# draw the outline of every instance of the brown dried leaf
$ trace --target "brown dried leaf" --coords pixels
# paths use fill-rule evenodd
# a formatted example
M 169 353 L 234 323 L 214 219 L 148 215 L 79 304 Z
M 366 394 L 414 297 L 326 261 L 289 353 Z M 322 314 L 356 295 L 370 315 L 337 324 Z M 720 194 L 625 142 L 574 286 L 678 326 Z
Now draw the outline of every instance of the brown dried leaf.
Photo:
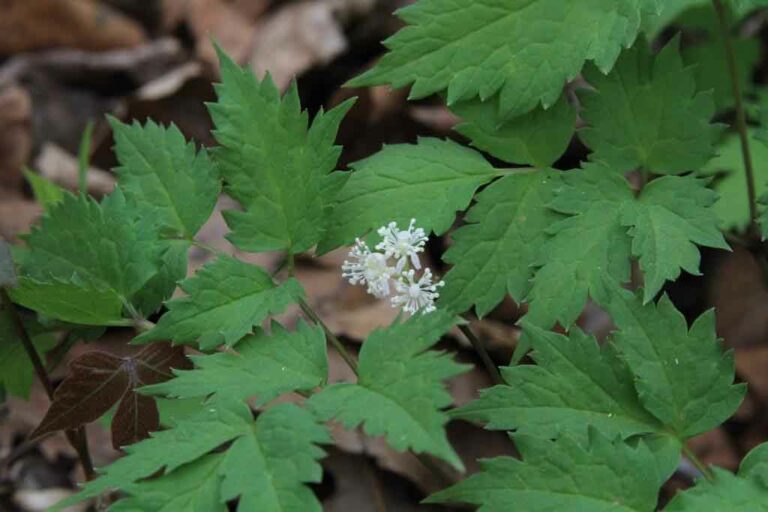
M 162 343 L 157 343 L 148 346 L 133 356 L 119 357 L 107 352 L 93 351 L 83 354 L 70 363 L 69 374 L 56 390 L 53 401 L 41 423 L 29 437 L 34 439 L 59 430 L 74 429 L 96 420 L 107 412 L 115 404 L 119 402 L 118 408 L 112 423 L 112 442 L 115 449 L 147 437 L 149 432 L 159 427 L 159 415 L 153 399 L 136 395 L 135 390 L 142 386 L 161 382 L 172 378 L 170 368 L 188 367 L 188 362 L 181 348 Z

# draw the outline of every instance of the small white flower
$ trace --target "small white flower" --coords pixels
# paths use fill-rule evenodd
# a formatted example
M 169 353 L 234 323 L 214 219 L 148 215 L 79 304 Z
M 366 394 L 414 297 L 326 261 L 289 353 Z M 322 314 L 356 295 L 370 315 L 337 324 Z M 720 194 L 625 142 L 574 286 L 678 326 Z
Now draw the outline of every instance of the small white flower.
M 438 288 L 444 286 L 444 281 L 432 284 L 433 276 L 431 271 L 428 267 L 417 281 L 415 278 L 415 271 L 412 269 L 406 272 L 402 275 L 400 280 L 396 282 L 396 296 L 391 299 L 392 307 L 402 307 L 403 311 L 414 314 L 421 310 L 423 314 L 430 313 L 436 309 L 434 302 L 439 297 Z
M 379 298 L 390 296 L 390 280 L 399 270 L 389 266 L 387 257 L 383 254 L 375 252 L 371 252 L 366 243 L 358 239 L 349 254 L 350 260 L 345 260 L 342 265 L 342 277 L 347 278 L 352 285 L 367 284 L 367 292 Z
M 397 223 L 392 222 L 378 230 L 378 234 L 384 239 L 376 247 L 377 250 L 383 251 L 387 257 L 393 257 L 398 260 L 398 267 L 402 269 L 407 258 L 410 258 L 412 266 L 416 269 L 421 269 L 418 253 L 423 252 L 425 244 L 428 239 L 423 228 L 415 228 L 415 219 L 412 219 L 407 230 L 398 230 Z

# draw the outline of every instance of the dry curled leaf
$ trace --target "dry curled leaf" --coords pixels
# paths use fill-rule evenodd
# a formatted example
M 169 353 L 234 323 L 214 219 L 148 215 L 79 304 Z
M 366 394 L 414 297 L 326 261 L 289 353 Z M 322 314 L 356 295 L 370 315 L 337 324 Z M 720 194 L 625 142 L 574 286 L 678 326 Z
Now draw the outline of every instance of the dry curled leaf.
M 107 352 L 93 351 L 83 354 L 70 363 L 70 373 L 56 390 L 53 402 L 40 424 L 29 437 L 34 439 L 56 431 L 74 429 L 96 420 L 110 410 L 114 404 L 118 404 L 111 426 L 113 447 L 117 448 L 134 443 L 147 437 L 149 432 L 159 428 L 159 415 L 154 399 L 136 393 L 137 388 L 147 385 L 159 383 L 172 378 L 171 368 L 183 368 L 189 365 L 182 348 L 163 343 L 156 343 L 148 346 L 133 356 L 119 357 Z

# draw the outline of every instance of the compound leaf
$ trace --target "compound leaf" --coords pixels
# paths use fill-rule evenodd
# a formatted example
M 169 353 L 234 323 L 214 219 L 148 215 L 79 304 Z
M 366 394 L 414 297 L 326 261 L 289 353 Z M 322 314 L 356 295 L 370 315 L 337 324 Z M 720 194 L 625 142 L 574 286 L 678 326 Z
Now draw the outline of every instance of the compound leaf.
M 693 512 L 703 510 L 710 512 L 768 512 L 768 488 L 753 478 L 737 476 L 725 470 L 718 468 L 712 468 L 716 479 L 711 482 L 705 479 L 700 479 L 694 487 L 678 493 L 664 510 L 668 512 Z
M 440 302 L 443 307 L 461 313 L 475 305 L 478 315 L 483 316 L 493 309 L 509 292 L 516 301 L 524 300 L 530 289 L 530 282 L 534 272 L 533 264 L 539 261 L 541 248 L 549 238 L 548 229 L 563 216 L 547 207 L 554 197 L 554 192 L 560 183 L 560 174 L 552 171 L 540 171 L 533 173 L 512 174 L 493 183 L 475 197 L 477 202 L 469 211 L 465 219 L 467 223 L 452 234 L 453 243 L 443 257 L 444 261 L 454 265 L 445 277 L 446 286 L 441 292 Z
M 404 323 L 394 325 L 386 329 L 374 331 L 366 341 L 360 353 L 358 383 L 334 383 L 308 400 L 308 406 L 323 419 L 335 419 L 350 429 L 362 424 L 365 432 L 372 436 L 385 435 L 391 446 L 397 450 L 410 449 L 418 453 L 426 452 L 446 460 L 459 469 L 463 466 L 447 439 L 444 427 L 449 417 L 441 410 L 453 401 L 443 386 L 442 381 L 464 372 L 467 368 L 453 361 L 448 355 L 428 350 L 456 321 L 454 317 L 441 310 L 425 315 L 414 316 Z
M 415 217 L 420 227 L 439 234 L 448 230 L 453 223 L 457 212 L 466 208 L 479 187 L 499 175 L 499 171 L 492 166 L 477 152 L 451 141 L 431 138 L 421 138 L 416 145 L 403 144 L 387 146 L 379 153 L 351 165 L 354 170 L 337 195 L 329 222 L 328 230 L 318 249 L 322 253 L 351 242 L 357 237 L 362 237 L 369 231 L 393 221 L 406 225 Z
M 300 322 L 295 332 L 290 332 L 274 321 L 270 333 L 258 328 L 256 333 L 241 340 L 234 351 L 191 357 L 197 369 L 176 372 L 176 378 L 166 382 L 144 388 L 143 392 L 172 396 L 177 398 L 206 397 L 213 394 L 219 394 L 236 399 L 244 399 L 257 396 L 259 404 L 268 402 L 280 394 L 291 391 L 308 391 L 325 383 L 328 372 L 325 335 L 321 328 L 308 326 L 305 322 Z
M 579 441 L 566 435 L 554 441 L 539 436 L 513 435 L 521 460 L 510 457 L 500 457 L 482 462 L 482 471 L 452 487 L 429 498 L 428 502 L 463 502 L 481 506 L 478 512 L 506 512 L 512 510 L 524 510 L 532 512 L 546 512 L 565 509 L 571 512 L 650 512 L 655 511 L 659 487 L 654 457 L 648 447 L 641 441 L 635 448 L 619 440 L 612 441 L 590 428 L 589 435 Z
M 581 131 L 580 136 L 593 151 L 590 158 L 604 163 L 620 173 L 640 168 L 659 174 L 675 174 L 698 169 L 709 161 L 714 154 L 714 147 L 721 130 L 720 126 L 709 123 L 716 111 L 711 92 L 697 92 L 696 80 L 692 69 L 686 68 L 678 50 L 678 42 L 673 42 L 667 46 L 654 58 L 645 44 L 639 44 L 622 55 L 613 71 L 606 76 L 593 67 L 587 70 L 585 77 L 597 91 L 582 93 L 584 110 L 582 116 L 590 127 Z
M 389 84 L 399 87 L 412 83 L 411 98 L 420 98 L 448 89 L 448 103 L 475 97 L 486 99 L 499 91 L 501 111 L 506 115 L 522 115 L 541 103 L 546 107 L 556 102 L 566 81 L 575 78 L 588 60 L 593 60 L 604 73 L 610 70 L 623 47 L 631 46 L 638 34 L 643 14 L 654 12 L 660 3 L 655 0 L 620 0 L 612 2 L 585 0 L 564 3 L 558 0 L 421 0 L 397 12 L 408 25 L 385 43 L 390 52 L 372 69 L 350 83 L 355 86 Z
M 210 349 L 222 344 L 232 346 L 249 333 L 269 315 L 282 312 L 288 305 L 297 301 L 304 294 L 300 284 L 294 279 L 290 279 L 277 287 L 269 275 L 259 267 L 245 263 L 228 256 L 221 256 L 200 269 L 195 275 L 183 281 L 180 286 L 189 296 L 171 300 L 167 303 L 168 311 L 154 328 L 137 337 L 134 342 L 139 343 L 168 339 L 176 343 L 198 343 L 201 349 Z

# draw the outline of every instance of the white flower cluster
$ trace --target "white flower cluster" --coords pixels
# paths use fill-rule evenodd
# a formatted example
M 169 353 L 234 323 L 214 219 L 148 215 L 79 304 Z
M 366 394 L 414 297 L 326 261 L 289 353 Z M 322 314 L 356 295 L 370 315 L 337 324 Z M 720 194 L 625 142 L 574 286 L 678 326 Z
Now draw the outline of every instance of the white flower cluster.
M 444 286 L 443 280 L 434 284 L 432 271 L 426 267 L 418 278 L 416 272 L 422 269 L 419 255 L 424 249 L 425 244 L 428 239 L 422 228 L 415 228 L 415 219 L 412 219 L 407 230 L 400 230 L 394 221 L 378 230 L 378 234 L 382 237 L 382 241 L 375 246 L 376 251 L 372 251 L 364 241 L 358 239 L 349 254 L 349 259 L 342 264 L 342 276 L 354 285 L 367 285 L 367 292 L 379 298 L 391 297 L 392 307 L 399 307 L 407 313 L 414 314 L 420 311 L 425 314 L 435 310 L 435 300 L 439 297 L 438 288 Z

